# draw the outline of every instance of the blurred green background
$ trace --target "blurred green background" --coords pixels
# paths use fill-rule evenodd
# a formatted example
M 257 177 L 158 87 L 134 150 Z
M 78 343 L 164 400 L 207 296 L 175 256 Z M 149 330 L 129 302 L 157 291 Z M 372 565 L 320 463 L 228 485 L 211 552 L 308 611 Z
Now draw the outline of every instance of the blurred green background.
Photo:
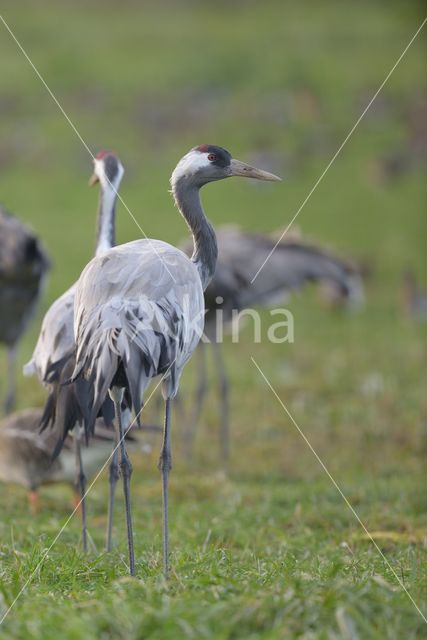
M 402 270 L 410 267 L 427 283 L 426 244 L 427 81 L 425 31 L 420 34 L 296 221 L 304 235 L 370 266 L 366 306 L 359 314 L 330 313 L 311 289 L 292 299 L 296 338 L 294 345 L 252 345 L 249 329 L 238 345 L 226 344 L 226 357 L 232 380 L 233 463 L 228 478 L 218 477 L 216 379 L 199 434 L 195 464 L 190 469 L 179 456 L 179 423 L 175 422 L 176 462 L 172 480 L 172 543 L 176 550 L 177 583 L 166 594 L 155 580 L 158 572 L 160 486 L 154 467 L 159 443 L 134 480 L 135 491 L 148 511 L 137 516 L 137 549 L 147 562 L 144 587 L 110 588 L 124 567 L 104 558 L 93 573 L 92 560 L 77 559 L 91 579 L 65 587 L 60 578 L 42 574 L 5 623 L 16 637 L 51 637 L 59 627 L 67 637 L 79 637 L 80 624 L 88 637 L 104 637 L 284 638 L 422 637 L 424 622 L 373 548 L 361 540 L 359 527 L 250 361 L 253 355 L 329 469 L 344 488 L 414 597 L 425 601 L 426 536 L 425 457 L 427 447 L 426 326 L 405 321 L 400 307 Z M 91 150 L 113 149 L 127 169 L 120 194 L 148 236 L 178 244 L 188 231 L 172 205 L 168 182 L 174 164 L 192 146 L 208 142 L 226 147 L 236 157 L 274 171 L 285 178 L 280 185 L 259 185 L 231 179 L 204 189 L 204 206 L 214 225 L 236 222 L 248 230 L 267 232 L 285 228 L 424 18 L 422 2 L 287 2 L 279 0 L 153 1 L 3 1 L 1 13 Z M 9 34 L 0 23 L 0 199 L 4 206 L 32 225 L 45 244 L 54 264 L 40 311 L 21 347 L 20 364 L 29 359 L 45 308 L 76 279 L 93 252 L 97 192 L 86 187 L 92 166 L 88 153 Z M 17 563 L 9 538 L 11 523 L 20 522 L 21 553 L 38 554 L 44 546 L 33 546 L 39 531 L 53 535 L 68 510 L 60 492 L 48 489 L 46 510 L 30 527 L 19 489 L 4 496 L 3 550 L 8 560 L 2 588 L 7 605 L 29 566 Z M 45 395 L 36 381 L 19 379 L 19 407 L 41 404 Z M 141 236 L 125 208 L 119 205 L 117 226 L 120 243 Z M 93 491 L 99 521 L 104 517 L 105 483 Z M 75 610 L 88 594 L 95 601 L 93 616 Z M 183 381 L 184 395 L 191 395 L 195 379 L 191 365 Z M 49 595 L 54 581 L 62 607 L 55 612 Z M 252 553 L 266 563 L 264 579 L 252 572 L 257 563 Z M 358 539 L 343 562 L 339 544 Z M 48 624 L 28 622 L 42 606 Z M 65 555 L 59 574 L 67 577 L 73 562 Z M 218 553 L 225 553 L 224 572 L 218 574 Z M 122 606 L 130 615 L 117 623 Z M 92 535 L 103 539 L 100 522 Z M 122 527 L 116 533 L 124 552 Z M 217 598 L 206 575 L 215 581 Z M 205 542 L 200 558 L 193 554 Z

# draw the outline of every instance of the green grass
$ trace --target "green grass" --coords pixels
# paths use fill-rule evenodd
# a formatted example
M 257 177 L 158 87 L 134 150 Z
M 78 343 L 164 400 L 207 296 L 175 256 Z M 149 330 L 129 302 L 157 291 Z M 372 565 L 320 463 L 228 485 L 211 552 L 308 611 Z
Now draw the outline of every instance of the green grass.
M 136 510 L 138 580 L 127 579 L 123 554 L 85 557 L 74 549 L 78 531 L 76 522 L 66 530 L 62 540 L 48 555 L 5 624 L 8 636 L 56 638 L 59 628 L 66 638 L 90 637 L 139 638 L 151 637 L 234 638 L 328 637 L 355 637 L 374 638 L 423 637 L 423 622 L 376 551 L 357 527 L 334 489 L 325 480 L 226 480 L 219 475 L 189 476 L 181 469 L 172 479 L 172 577 L 167 586 L 161 577 L 159 485 L 153 474 L 138 474 L 134 495 Z M 368 520 L 375 539 L 415 598 L 420 599 L 425 588 L 425 551 L 422 547 L 425 520 L 422 514 L 425 479 L 414 473 L 409 481 L 403 474 L 343 487 L 363 519 Z M 3 588 L 3 606 L 7 606 L 19 592 L 24 577 L 33 570 L 67 513 L 51 495 L 44 512 L 23 532 L 22 525 L 29 522 L 23 515 L 13 526 L 13 544 L 2 544 L 3 570 L 7 575 Z M 105 522 L 105 500 L 99 488 L 91 499 L 92 519 L 96 542 L 101 544 L 100 531 Z M 16 518 L 16 504 L 10 505 L 9 514 Z M 396 533 L 392 540 L 385 535 L 384 529 Z M 12 536 L 12 532 L 2 533 L 4 542 Z
M 166 586 L 161 575 L 161 483 L 155 468 L 159 442 L 154 440 L 151 456 L 134 455 L 133 493 L 138 580 L 127 579 L 124 523 L 117 517 L 114 553 L 84 555 L 78 550 L 79 522 L 74 517 L 52 549 L 50 545 L 71 511 L 69 489 L 60 486 L 43 489 L 41 514 L 30 518 L 22 489 L 4 486 L 0 498 L 0 608 L 4 612 L 32 577 L 0 628 L 0 637 L 40 639 L 114 638 L 315 639 L 424 638 L 426 625 L 249 359 L 254 357 L 358 513 L 400 579 L 426 615 L 426 558 L 427 512 L 425 463 L 427 450 L 426 327 L 403 322 L 398 306 L 401 271 L 409 265 L 427 282 L 425 252 L 427 191 L 422 162 L 392 181 L 382 180 L 378 168 L 383 157 L 407 147 L 410 109 L 425 96 L 425 35 L 418 37 L 386 87 L 297 219 L 302 231 L 343 253 L 366 259 L 374 269 L 367 286 L 367 307 L 358 314 L 332 313 L 321 306 L 313 290 L 292 299 L 296 342 L 291 345 L 252 344 L 249 325 L 237 346 L 227 341 L 226 357 L 232 380 L 232 465 L 225 477 L 217 454 L 218 414 L 215 377 L 198 438 L 194 465 L 190 468 L 181 457 L 179 419 L 174 428 L 175 467 L 171 476 L 171 581 Z M 213 223 L 237 222 L 247 229 L 267 232 L 286 226 L 420 23 L 422 3 L 237 1 L 233 2 L 72 2 L 6 2 L 1 12 L 91 148 L 114 148 L 127 169 L 121 194 L 147 235 L 178 243 L 187 231 L 171 204 L 167 179 L 177 159 L 191 146 L 205 142 L 221 144 L 244 161 L 266 154 L 284 183 L 261 189 L 238 180 L 210 186 L 202 196 Z M 76 278 L 92 253 L 96 194 L 85 187 L 91 167 L 87 153 L 11 39 L 0 24 L 0 200 L 35 227 L 44 240 L 54 264 L 43 304 L 21 347 L 20 365 L 29 358 L 44 309 Z M 101 551 L 106 520 L 107 481 L 101 478 L 88 498 L 90 532 Z M 45 396 L 35 380 L 19 379 L 19 407 L 41 405 Z M 139 237 L 139 231 L 123 207 L 118 207 L 119 242 Z M 183 379 L 183 393 L 191 395 L 194 384 L 193 363 Z M 146 420 L 159 419 L 150 402 Z M 123 515 L 123 504 L 119 496 L 117 515 Z

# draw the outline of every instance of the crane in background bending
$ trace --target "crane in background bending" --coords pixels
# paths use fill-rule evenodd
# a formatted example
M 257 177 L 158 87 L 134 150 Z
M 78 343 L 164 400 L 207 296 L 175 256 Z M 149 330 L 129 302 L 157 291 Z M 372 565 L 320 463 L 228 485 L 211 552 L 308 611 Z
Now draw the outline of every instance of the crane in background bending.
M 317 245 L 311 244 L 292 234 L 278 244 L 275 250 L 276 240 L 271 236 L 245 232 L 235 226 L 225 226 L 217 229 L 218 257 L 216 271 L 204 294 L 206 309 L 205 334 L 213 350 L 215 367 L 218 375 L 220 403 L 220 447 L 222 460 L 226 463 L 229 456 L 230 439 L 229 430 L 229 382 L 222 355 L 221 345 L 223 325 L 229 328 L 237 312 L 257 306 L 266 307 L 282 302 L 293 292 L 300 289 L 309 282 L 327 284 L 341 299 L 345 299 L 348 305 L 357 306 L 363 302 L 363 283 L 356 267 Z M 206 356 L 206 345 L 200 341 L 197 355 L 197 382 L 193 411 L 183 435 L 184 450 L 187 458 L 191 457 L 197 428 L 207 391 Z M 191 250 L 186 243 L 183 250 L 189 255 Z M 252 282 L 253 276 L 264 262 L 263 267 Z M 218 328 L 221 335 L 217 335 Z

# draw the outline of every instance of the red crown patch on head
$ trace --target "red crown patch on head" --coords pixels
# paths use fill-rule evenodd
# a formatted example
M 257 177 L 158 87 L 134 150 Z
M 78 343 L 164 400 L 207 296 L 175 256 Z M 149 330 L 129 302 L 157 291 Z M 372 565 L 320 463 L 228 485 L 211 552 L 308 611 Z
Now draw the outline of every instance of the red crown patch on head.
M 207 153 L 209 150 L 209 146 L 211 145 L 203 144 L 205 145 L 201 145 L 197 147 L 196 146 L 196 151 L 197 150 L 203 153 Z
M 102 150 L 96 154 L 95 159 L 100 160 L 104 159 L 106 156 L 110 155 L 114 155 L 113 152 L 109 151 Z

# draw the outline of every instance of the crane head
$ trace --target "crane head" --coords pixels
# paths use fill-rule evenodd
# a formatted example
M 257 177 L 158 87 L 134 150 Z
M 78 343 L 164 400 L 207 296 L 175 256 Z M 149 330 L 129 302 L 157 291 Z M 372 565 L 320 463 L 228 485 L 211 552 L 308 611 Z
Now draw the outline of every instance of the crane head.
M 94 171 L 89 181 L 89 186 L 92 186 L 100 182 L 103 187 L 110 187 L 117 188 L 124 173 L 124 169 L 119 159 L 115 153 L 108 151 L 101 151 L 93 158 L 94 167 Z
M 205 144 L 193 148 L 180 160 L 172 175 L 171 184 L 184 177 L 191 180 L 201 186 L 211 181 L 215 181 L 234 176 L 244 177 L 267 181 L 279 181 L 282 179 L 269 172 L 253 167 L 233 158 L 227 150 L 218 146 Z

